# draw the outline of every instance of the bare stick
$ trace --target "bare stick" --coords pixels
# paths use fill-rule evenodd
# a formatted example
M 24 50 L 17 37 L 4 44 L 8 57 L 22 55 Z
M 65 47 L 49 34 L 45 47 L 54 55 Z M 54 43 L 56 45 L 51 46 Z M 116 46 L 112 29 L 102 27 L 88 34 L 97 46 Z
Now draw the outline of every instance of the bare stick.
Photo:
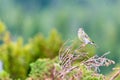
M 117 73 L 113 75 L 109 80 L 115 80 L 115 78 L 117 78 L 120 74 L 120 70 L 116 72 Z

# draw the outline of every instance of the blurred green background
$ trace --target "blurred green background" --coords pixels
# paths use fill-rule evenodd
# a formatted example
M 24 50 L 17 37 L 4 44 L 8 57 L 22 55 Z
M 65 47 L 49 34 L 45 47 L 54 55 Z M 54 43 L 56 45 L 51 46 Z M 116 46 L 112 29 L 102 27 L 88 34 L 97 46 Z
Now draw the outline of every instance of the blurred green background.
M 63 40 L 71 39 L 77 38 L 77 31 L 79 27 L 83 27 L 86 32 L 98 46 L 96 53 L 100 55 L 108 51 L 112 52 L 108 56 L 108 58 L 115 60 L 115 61 L 119 66 L 120 60 L 120 34 L 120 0 L 0 0 L 0 20 L 5 23 L 6 27 L 7 25 L 7 29 L 11 34 L 12 40 L 16 42 L 19 37 L 21 36 L 24 40 L 23 44 L 27 43 L 28 42 L 30 38 L 34 37 L 36 34 L 40 33 L 44 35 L 46 37 L 48 37 L 51 31 L 51 30 L 55 28 L 60 34 L 61 35 Z M 105 73 L 110 71 L 110 68 L 102 68 L 101 72 Z

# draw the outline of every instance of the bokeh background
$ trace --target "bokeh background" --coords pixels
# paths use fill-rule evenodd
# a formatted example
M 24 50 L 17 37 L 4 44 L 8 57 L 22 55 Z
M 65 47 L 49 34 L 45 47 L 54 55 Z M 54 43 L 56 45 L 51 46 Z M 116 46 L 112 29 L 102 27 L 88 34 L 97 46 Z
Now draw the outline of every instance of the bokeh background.
M 120 0 L 0 0 L 0 20 L 5 23 L 7 29 L 11 34 L 14 41 L 16 41 L 18 37 L 20 37 L 21 36 L 24 40 L 24 44 L 28 42 L 30 38 L 34 36 L 39 33 L 43 34 L 47 38 L 52 29 L 56 29 L 59 33 L 64 41 L 68 39 L 72 39 L 77 38 L 77 31 L 79 27 L 83 27 L 85 31 L 92 39 L 97 45 L 96 54 L 101 55 L 106 52 L 108 51 L 112 52 L 107 57 L 113 60 L 118 64 L 111 66 L 109 67 L 111 68 L 102 68 L 101 72 L 104 74 L 104 73 L 108 73 L 111 69 L 113 67 L 120 64 L 120 34 Z

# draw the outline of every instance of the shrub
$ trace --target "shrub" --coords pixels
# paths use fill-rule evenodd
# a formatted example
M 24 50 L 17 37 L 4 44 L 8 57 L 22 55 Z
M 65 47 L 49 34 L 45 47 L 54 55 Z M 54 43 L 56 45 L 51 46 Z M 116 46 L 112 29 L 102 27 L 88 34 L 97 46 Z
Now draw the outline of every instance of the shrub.
M 4 70 L 9 73 L 11 78 L 15 79 L 19 78 L 24 79 L 26 78 L 28 73 L 29 73 L 29 65 L 30 63 L 35 61 L 39 58 L 54 58 L 57 54 L 61 45 L 62 45 L 62 41 L 63 42 L 60 36 L 56 30 L 53 30 L 50 34 L 48 38 L 45 38 L 43 35 L 39 34 L 34 37 L 31 39 L 30 39 L 29 43 L 25 43 L 24 45 L 24 41 L 22 37 L 18 38 L 16 41 L 12 40 L 12 36 L 7 30 L 5 31 L 4 29 L 4 32 L 0 34 L 1 36 L 0 54 L 0 60 L 2 60 L 3 64 Z M 4 25 L 0 23 L 0 29 L 1 29 L 5 27 Z

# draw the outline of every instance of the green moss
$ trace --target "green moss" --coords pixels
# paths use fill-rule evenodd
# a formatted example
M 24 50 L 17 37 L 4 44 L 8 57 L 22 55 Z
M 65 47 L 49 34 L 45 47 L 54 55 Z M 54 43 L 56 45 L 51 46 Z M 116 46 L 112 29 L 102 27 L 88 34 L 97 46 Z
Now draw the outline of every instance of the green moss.
M 45 80 L 43 79 L 47 78 L 51 76 L 51 71 L 53 67 L 53 61 L 49 59 L 39 59 L 35 62 L 30 64 L 31 68 L 31 71 L 29 75 L 33 80 L 39 80 L 37 79 Z

